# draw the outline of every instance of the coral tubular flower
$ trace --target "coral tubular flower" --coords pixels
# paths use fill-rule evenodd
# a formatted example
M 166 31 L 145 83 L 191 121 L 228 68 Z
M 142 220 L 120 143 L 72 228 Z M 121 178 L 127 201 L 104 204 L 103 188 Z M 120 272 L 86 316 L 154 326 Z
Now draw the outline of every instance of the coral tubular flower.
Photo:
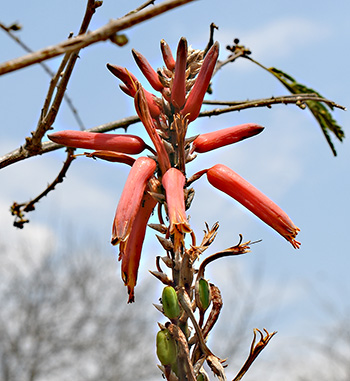
M 59 144 L 71 147 L 89 149 L 114 151 L 129 154 L 140 154 L 146 147 L 145 142 L 139 137 L 134 135 L 120 134 L 112 134 L 96 133 L 81 131 L 65 130 L 48 135 L 49 139 Z
M 299 248 L 300 242 L 296 241 L 295 239 L 300 229 L 296 227 L 284 211 L 260 191 L 254 187 L 248 182 L 232 170 L 224 165 L 218 164 L 207 170 L 207 178 L 211 185 L 229 195 L 248 209 L 263 221 L 274 229 L 293 245 L 294 248 Z
M 168 70 L 173 71 L 175 68 L 176 63 L 173 57 L 172 52 L 169 46 L 165 41 L 163 38 L 160 43 L 161 50 L 164 62 Z
M 192 152 L 203 153 L 222 147 L 228 145 L 235 143 L 258 134 L 263 131 L 264 127 L 252 123 L 248 123 L 208 133 L 199 135 L 193 142 L 192 147 Z
M 120 85 L 120 88 L 128 95 L 134 98 L 136 94 L 137 90 L 137 83 L 140 83 L 135 76 L 126 69 L 116 65 L 107 64 L 107 67 L 113 75 L 114 75 L 124 83 L 124 85 Z M 161 105 L 161 101 L 153 94 L 145 90 L 144 91 L 145 97 L 147 101 L 150 111 L 152 118 L 158 118 L 162 111 Z
M 136 94 L 134 99 L 135 103 L 135 108 L 138 115 L 152 141 L 157 152 L 157 157 L 160 169 L 163 174 L 170 168 L 170 163 L 168 155 L 164 145 L 159 135 L 153 122 L 145 95 L 144 90 L 140 84 L 138 84 L 138 90 Z
M 186 75 L 187 53 L 187 42 L 185 38 L 181 38 L 178 46 L 177 53 L 177 57 L 175 67 L 175 73 L 171 93 L 171 102 L 176 109 L 179 110 L 182 108 L 185 103 L 186 97 Z
M 142 199 L 130 232 L 128 239 L 120 244 L 120 255 L 122 263 L 121 266 L 121 273 L 125 286 L 127 286 L 129 296 L 128 303 L 134 302 L 134 289 L 136 285 L 139 265 L 141 253 L 148 221 L 153 210 L 157 203 L 148 193 L 145 193 Z
M 166 195 L 166 199 L 168 211 L 168 215 L 170 222 L 170 234 L 173 234 L 177 231 L 184 233 L 188 233 L 192 231 L 186 217 L 184 197 L 184 193 L 185 177 L 182 172 L 177 169 L 172 167 L 164 174 L 162 180 L 162 184 L 165 190 Z
M 184 107 L 181 111 L 181 114 L 185 116 L 185 115 L 189 114 L 188 119 L 190 123 L 197 118 L 199 114 L 205 94 L 207 90 L 218 58 L 219 50 L 219 44 L 215 42 L 206 55 L 203 62 L 194 85 L 188 96 L 186 103 Z
M 162 91 L 164 86 L 162 84 L 159 79 L 158 75 L 155 71 L 151 66 L 145 57 L 134 49 L 132 49 L 132 53 L 135 60 L 141 71 L 144 75 L 152 87 L 157 91 Z
M 135 162 L 131 169 L 120 198 L 113 223 L 111 244 L 115 245 L 126 240 L 131 232 L 132 225 L 135 219 L 141 203 L 143 195 L 147 185 L 148 180 L 152 177 L 156 167 L 156 162 L 150 158 L 144 157 L 140 157 Z

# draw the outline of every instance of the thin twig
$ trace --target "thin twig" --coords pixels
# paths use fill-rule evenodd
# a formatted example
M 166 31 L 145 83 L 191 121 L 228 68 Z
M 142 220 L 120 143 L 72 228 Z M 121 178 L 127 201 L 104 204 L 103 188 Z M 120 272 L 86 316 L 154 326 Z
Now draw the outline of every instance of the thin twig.
M 24 148 L 30 152 L 40 152 L 42 139 L 45 134 L 51 127 L 55 120 L 60 107 L 69 81 L 79 54 L 80 49 L 75 51 L 66 53 L 56 74 L 52 79 L 44 105 L 36 130 L 32 133 L 32 137 L 26 139 L 26 143 Z M 100 1 L 88 0 L 83 20 L 79 31 L 79 35 L 82 35 L 86 33 L 91 20 L 95 12 L 96 8 L 103 4 Z M 54 91 L 57 86 L 57 90 L 55 96 L 52 102 L 51 101 Z
M 22 229 L 24 224 L 30 221 L 25 218 L 24 213 L 29 212 L 35 210 L 35 204 L 37 203 L 51 191 L 55 189 L 56 185 L 63 182 L 64 177 L 65 177 L 70 165 L 75 158 L 73 155 L 74 149 L 68 147 L 67 152 L 67 157 L 64 163 L 62 168 L 57 176 L 52 183 L 48 185 L 46 189 L 31 201 L 19 204 L 15 202 L 11 207 L 11 214 L 15 216 L 14 226 Z
M 152 4 L 154 5 L 155 0 L 149 0 L 147 1 L 135 9 L 127 13 L 125 16 L 129 16 L 128 15 L 136 13 L 144 9 L 148 6 Z
M 75 38 L 66 40 L 56 45 L 50 46 L 35 52 L 0 64 L 0 75 L 14 71 L 43 61 L 65 53 L 75 51 L 86 47 L 97 42 L 108 40 L 110 36 L 122 30 L 124 30 L 161 14 L 165 12 L 193 1 L 195 0 L 167 0 L 151 8 L 143 9 L 142 11 L 111 21 L 107 24 L 87 34 L 77 36 Z
M 218 115 L 234 111 L 239 111 L 250 108 L 265 107 L 269 107 L 275 104 L 295 104 L 304 109 L 303 102 L 309 100 L 318 101 L 343 110 L 346 110 L 346 107 L 338 104 L 331 100 L 320 97 L 315 94 L 306 93 L 308 94 L 302 94 L 283 96 L 260 99 L 243 101 L 239 102 L 235 101 L 234 102 L 226 101 L 221 102 L 219 101 L 204 101 L 203 103 L 207 104 L 220 105 L 232 105 L 225 108 L 215 109 L 201 112 L 200 116 L 209 116 Z
M 260 107 L 268 107 L 275 104 L 297 104 L 307 100 L 311 100 L 320 101 L 341 109 L 345 110 L 346 108 L 330 100 L 324 98 L 320 98 L 311 94 L 300 94 L 296 95 L 293 95 L 246 101 L 232 102 L 233 105 L 225 108 L 218 108 L 211 110 L 207 110 L 200 113 L 198 117 L 204 117 L 220 115 L 224 113 L 243 110 L 244 109 Z M 34 153 L 30 153 L 22 147 L 20 147 L 0 157 L 0 169 L 17 162 L 39 154 L 44 154 L 61 148 L 64 146 L 51 142 L 44 142 L 41 147 L 41 151 L 35 154 Z M 86 130 L 90 132 L 108 132 L 120 128 L 127 129 L 128 126 L 139 122 L 141 120 L 136 116 L 132 116 L 97 126 Z M 205 101 L 208 104 L 221 104 L 221 101 L 212 101 L 212 103 Z M 230 104 L 230 101 L 224 101 L 223 104 Z
M 50 141 L 42 143 L 40 152 L 36 153 L 38 154 L 31 153 L 22 146 L 6 154 L 0 158 L 0 169 L 17 162 L 39 154 L 41 155 L 65 147 L 56 143 Z M 132 117 L 127 117 L 114 122 L 111 122 L 94 127 L 86 130 L 86 131 L 91 132 L 108 132 L 120 128 L 122 128 L 126 130 L 128 126 L 136 123 L 141 120 L 137 116 L 130 116 Z
M 72 100 L 67 93 L 65 93 L 64 98 L 74 117 L 75 118 L 80 129 L 83 130 L 85 129 L 84 125 L 79 115 L 77 110 L 74 105 Z M 14 40 L 26 51 L 29 53 L 33 53 L 33 50 L 26 45 L 21 39 L 12 32 L 11 28 L 5 26 L 4 24 L 0 23 L 0 28 L 2 29 Z M 44 62 L 40 62 L 39 64 L 47 74 L 51 77 L 55 77 L 55 74 L 48 65 Z M 60 74 L 62 71 L 61 69 Z

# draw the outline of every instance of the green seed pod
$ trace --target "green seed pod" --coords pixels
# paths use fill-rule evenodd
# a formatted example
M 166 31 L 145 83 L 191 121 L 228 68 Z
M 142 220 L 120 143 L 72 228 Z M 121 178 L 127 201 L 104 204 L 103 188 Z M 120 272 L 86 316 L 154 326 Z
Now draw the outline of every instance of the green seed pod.
M 163 310 L 165 315 L 166 316 L 170 319 L 174 319 L 178 317 L 180 314 L 180 308 L 178 300 L 177 294 L 174 288 L 170 286 L 166 286 L 163 290 L 162 297 Z
M 163 366 L 167 366 L 165 365 L 170 365 L 176 363 L 177 359 L 177 350 L 175 341 L 167 329 L 165 329 L 158 332 L 156 338 L 156 349 L 158 358 Z
M 209 381 L 209 380 L 208 376 L 204 373 L 201 373 L 201 372 L 197 375 L 196 380 L 197 381 Z
M 201 278 L 198 282 L 196 286 L 196 302 L 198 307 L 202 312 L 206 311 L 209 306 L 211 302 L 211 295 L 210 286 L 207 280 L 203 278 Z

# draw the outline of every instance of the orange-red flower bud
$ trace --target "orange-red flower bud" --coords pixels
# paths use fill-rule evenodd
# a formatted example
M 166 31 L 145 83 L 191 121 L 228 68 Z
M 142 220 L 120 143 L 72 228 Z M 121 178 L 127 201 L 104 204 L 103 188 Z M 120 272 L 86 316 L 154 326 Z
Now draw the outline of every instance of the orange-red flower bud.
M 141 138 L 135 135 L 121 134 L 111 134 L 87 132 L 83 131 L 65 130 L 48 135 L 48 138 L 56 143 L 71 147 L 98 150 L 106 150 L 130 154 L 139 154 L 146 148 L 146 144 Z
M 218 164 L 207 170 L 207 176 L 208 180 L 213 186 L 229 195 L 248 209 L 263 221 L 274 229 L 293 245 L 294 248 L 299 248 L 300 242 L 296 241 L 295 239 L 300 229 L 296 227 L 285 212 L 271 200 L 260 191 L 254 187 L 248 182 L 232 170 L 224 165 Z
M 135 60 L 138 66 L 152 87 L 157 91 L 162 91 L 163 87 L 164 87 L 160 81 L 158 75 L 155 71 L 151 66 L 145 57 L 134 49 L 132 49 L 132 53 Z
M 188 233 L 192 231 L 186 217 L 184 197 L 184 193 L 185 177 L 182 172 L 172 166 L 163 176 L 162 179 L 162 184 L 165 190 L 166 195 L 166 199 L 168 211 L 168 215 L 170 222 L 170 234 L 174 234 L 177 230 L 183 233 Z
M 137 90 L 137 83 L 140 83 L 135 76 L 126 69 L 122 67 L 115 65 L 107 64 L 107 67 L 111 72 L 114 75 L 124 83 L 124 85 L 120 85 L 121 90 L 131 97 L 135 97 Z M 161 101 L 157 102 L 157 97 L 153 94 L 145 90 L 144 91 L 145 97 L 147 101 L 148 105 L 152 118 L 158 118 L 162 111 L 160 104 Z
M 184 107 L 181 111 L 181 114 L 185 116 L 188 115 L 189 122 L 191 122 L 197 118 L 199 114 L 205 94 L 207 90 L 215 67 L 219 52 L 219 46 L 218 42 L 215 42 L 206 55 L 194 85 L 188 96 L 186 103 Z
M 107 67 L 110 72 L 123 82 L 130 92 L 130 96 L 134 97 L 136 92 L 136 87 L 135 85 L 138 81 L 136 77 L 130 72 L 127 69 L 120 66 L 114 65 L 107 63 Z
M 128 303 L 134 302 L 134 288 L 136 285 L 139 265 L 141 253 L 148 221 L 153 210 L 157 203 L 148 193 L 144 193 L 141 203 L 132 226 L 130 234 L 127 240 L 121 243 L 120 248 L 121 253 L 120 255 L 122 263 L 121 266 L 121 272 L 124 283 L 127 287 L 129 296 Z
M 187 41 L 183 36 L 179 42 L 177 51 L 177 55 L 175 67 L 175 73 L 172 87 L 171 92 L 171 102 L 176 109 L 179 110 L 183 107 L 186 99 L 186 75 L 187 53 Z
M 162 39 L 160 43 L 161 49 L 162 54 L 164 62 L 167 68 L 171 71 L 173 71 L 175 67 L 175 61 L 173 57 L 172 52 L 168 44 Z
M 252 123 L 248 123 L 224 129 L 219 130 L 212 132 L 199 135 L 193 142 L 192 147 L 192 152 L 204 153 L 224 146 L 229 145 L 253 136 L 258 134 L 263 131 L 264 127 Z
M 157 157 L 160 169 L 162 173 L 165 173 L 170 166 L 170 163 L 168 155 L 164 145 L 157 131 L 151 116 L 148 103 L 146 99 L 144 90 L 140 84 L 138 84 L 138 90 L 134 98 L 136 111 L 146 129 L 146 130 L 152 141 L 157 152 Z
M 140 157 L 135 162 L 131 169 L 120 198 L 113 223 L 111 244 L 115 245 L 127 239 L 131 231 L 132 226 L 138 212 L 145 189 L 148 181 L 152 176 L 156 168 L 156 162 L 150 158 L 144 157 Z

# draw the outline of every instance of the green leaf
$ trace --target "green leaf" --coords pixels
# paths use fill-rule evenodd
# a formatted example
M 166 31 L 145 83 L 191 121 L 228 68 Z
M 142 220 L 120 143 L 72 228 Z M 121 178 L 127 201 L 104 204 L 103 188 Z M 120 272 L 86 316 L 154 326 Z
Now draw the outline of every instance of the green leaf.
M 319 124 L 326 139 L 335 157 L 337 154 L 335 148 L 330 136 L 329 132 L 333 133 L 339 141 L 342 141 L 345 136 L 344 132 L 342 129 L 333 118 L 326 105 L 319 101 L 307 100 L 305 103 L 312 113 Z M 292 77 L 288 74 L 278 69 L 272 67 L 266 69 L 277 78 L 292 94 L 307 94 L 305 93 L 315 94 L 319 97 L 324 98 L 323 96 L 313 89 L 299 83 Z M 327 106 L 332 110 L 335 109 L 330 105 Z

